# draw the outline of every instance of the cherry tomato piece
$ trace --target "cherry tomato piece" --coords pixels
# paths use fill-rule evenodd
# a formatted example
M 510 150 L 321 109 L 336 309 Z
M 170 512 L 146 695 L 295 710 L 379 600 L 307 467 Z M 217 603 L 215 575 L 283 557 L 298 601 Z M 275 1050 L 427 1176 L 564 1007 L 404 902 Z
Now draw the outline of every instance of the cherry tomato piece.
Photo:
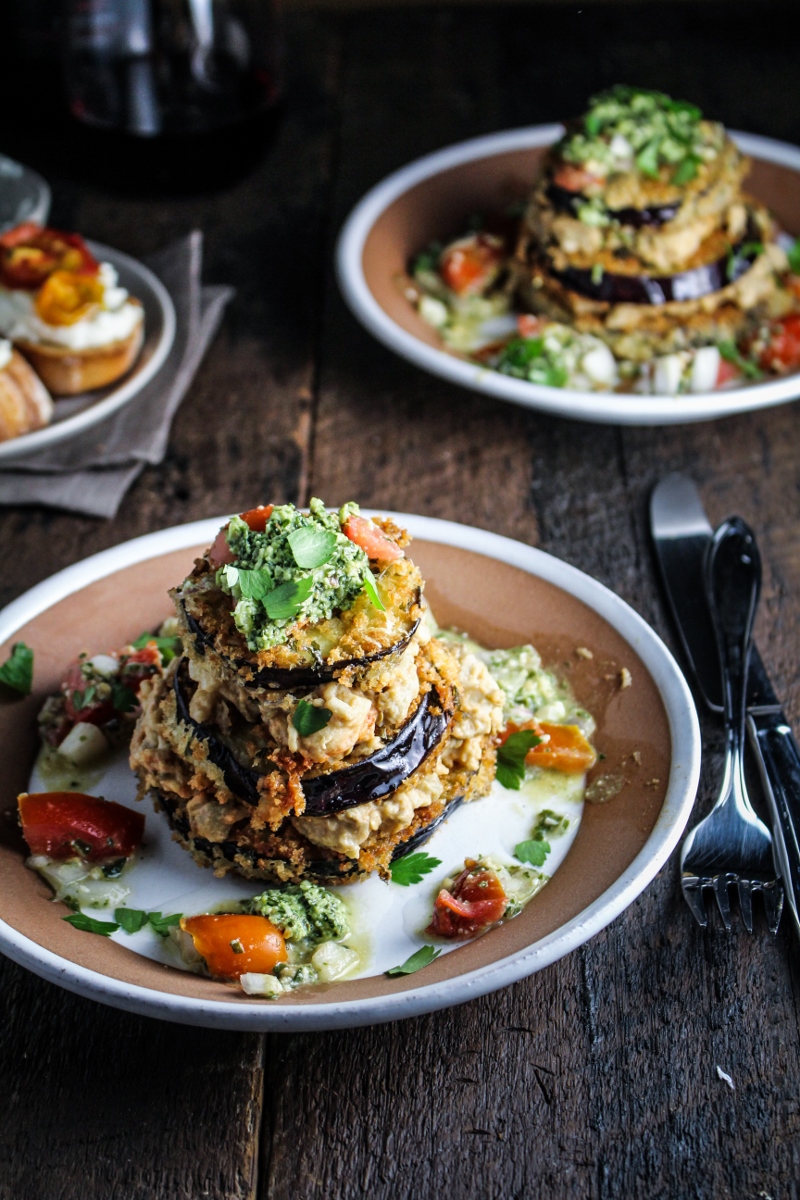
M 80 721 L 96 725 L 103 725 L 112 719 L 114 715 L 112 698 L 102 699 L 97 698 L 97 687 L 85 678 L 81 670 L 81 664 L 79 660 L 70 666 L 62 688 L 65 694 L 65 710 L 71 726 Z
M 371 561 L 383 562 L 387 563 L 399 560 L 404 557 L 404 551 L 381 531 L 372 521 L 359 515 L 352 514 L 342 528 L 344 535 L 365 551 Z
M 209 551 L 209 561 L 212 567 L 218 568 L 226 564 L 230 564 L 234 562 L 234 556 L 226 540 L 228 525 L 224 525 L 219 531 Z
M 59 270 L 73 273 L 98 274 L 99 266 L 80 235 L 38 226 L 29 222 L 8 231 L 0 237 L 0 280 L 6 287 L 34 290 L 41 286 L 52 272 Z
M 47 792 L 33 794 L 23 793 L 17 798 L 23 835 L 32 853 L 46 855 L 57 860 L 79 857 L 91 863 L 130 856 L 140 844 L 145 824 L 144 815 L 111 801 L 78 792 Z
M 142 648 L 121 656 L 120 678 L 123 684 L 138 695 L 142 682 L 157 673 L 161 668 L 161 655 L 157 642 L 154 640 L 149 642 Z
M 583 168 L 573 164 L 563 163 L 554 171 L 553 181 L 556 186 L 571 192 L 580 193 L 589 188 L 602 182 L 599 178 Z
M 270 504 L 265 506 L 261 505 L 254 509 L 241 513 L 240 517 L 249 527 L 253 532 L 264 532 L 273 510 L 274 506 Z
M 520 314 L 517 318 L 517 325 L 519 336 L 526 338 L 535 338 L 541 333 L 543 322 L 542 318 L 529 314 Z
M 443 280 L 452 291 L 459 295 L 476 294 L 484 290 L 495 278 L 503 259 L 504 251 L 502 239 L 486 234 L 478 234 L 459 240 L 446 247 L 440 258 L 439 267 Z
M 794 313 L 774 322 L 769 343 L 760 356 L 760 364 L 763 368 L 780 373 L 785 373 L 800 367 L 800 314 Z
M 715 387 L 718 389 L 733 381 L 741 378 L 741 373 L 736 365 L 721 357 L 720 360 Z
M 498 875 L 489 868 L 483 867 L 471 860 L 466 860 L 465 869 L 454 882 L 451 890 L 441 889 L 434 903 L 432 919 L 427 931 L 432 935 L 456 939 L 473 937 L 501 919 L 508 906 L 508 899 Z
M 281 931 L 266 918 L 258 915 L 224 914 L 204 914 L 181 919 L 181 928 L 192 936 L 196 950 L 205 960 L 211 977 L 231 981 L 237 980 L 245 973 L 269 974 L 278 963 L 287 961 L 286 945 Z
M 55 326 L 69 326 L 79 321 L 103 300 L 104 287 L 96 274 L 70 272 L 58 269 L 52 272 L 43 284 L 36 297 L 35 308 L 38 315 L 45 323 Z

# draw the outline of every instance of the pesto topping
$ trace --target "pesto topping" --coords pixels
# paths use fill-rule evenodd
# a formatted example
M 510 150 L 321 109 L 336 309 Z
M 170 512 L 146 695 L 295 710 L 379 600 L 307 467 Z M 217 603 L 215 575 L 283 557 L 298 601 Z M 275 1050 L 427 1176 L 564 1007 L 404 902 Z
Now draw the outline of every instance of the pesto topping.
M 249 911 L 267 918 L 282 930 L 286 940 L 322 942 L 341 939 L 349 934 L 350 930 L 346 906 L 342 900 L 323 887 L 304 880 L 298 885 L 291 885 L 278 889 L 268 889 L 250 902 Z
M 290 504 L 274 507 L 264 532 L 254 531 L 240 517 L 232 518 L 225 537 L 236 561 L 219 569 L 216 583 L 235 600 L 234 621 L 252 651 L 266 650 L 287 642 L 291 626 L 299 621 L 317 625 L 350 606 L 370 582 L 375 590 L 366 552 L 342 533 L 343 524 L 359 508 L 351 502 L 338 511 L 328 511 L 320 500 L 312 498 L 308 515 Z
M 659 178 L 663 168 L 668 168 L 671 182 L 680 186 L 694 178 L 701 163 L 716 156 L 725 140 L 721 125 L 703 121 L 701 110 L 688 102 L 676 100 L 661 92 L 617 86 L 592 98 L 588 110 L 577 129 L 569 132 L 556 149 L 565 161 L 583 166 L 593 175 L 603 178 L 614 172 L 636 170 L 649 178 Z

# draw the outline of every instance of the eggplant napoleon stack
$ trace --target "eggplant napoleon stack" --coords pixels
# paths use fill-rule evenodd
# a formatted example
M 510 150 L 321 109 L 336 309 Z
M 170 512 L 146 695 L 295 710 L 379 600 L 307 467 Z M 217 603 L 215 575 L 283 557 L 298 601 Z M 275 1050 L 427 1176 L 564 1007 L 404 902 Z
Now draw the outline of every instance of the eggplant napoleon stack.
M 364 519 L 354 503 L 332 511 L 314 499 L 307 514 L 290 505 L 261 507 L 230 520 L 173 595 L 184 649 L 164 675 L 142 685 L 142 709 L 132 741 L 131 762 L 138 775 L 141 796 L 148 792 L 169 820 L 177 840 L 203 865 L 277 883 L 316 879 L 329 883 L 349 883 L 376 871 L 386 876 L 391 861 L 420 845 L 456 805 L 488 793 L 494 776 L 496 736 L 502 725 L 503 694 L 481 662 L 461 646 L 433 637 L 423 617 L 420 571 L 404 553 L 410 537 L 388 519 Z
M 739 338 L 770 313 L 770 301 L 780 287 L 779 273 L 786 270 L 786 255 L 776 242 L 777 228 L 766 209 L 741 189 L 750 164 L 719 123 L 705 120 L 697 107 L 659 93 L 619 86 L 592 99 L 587 114 L 568 125 L 563 138 L 547 153 L 522 222 L 516 257 L 518 293 L 525 308 L 603 338 L 618 358 L 642 364 L 659 355 Z

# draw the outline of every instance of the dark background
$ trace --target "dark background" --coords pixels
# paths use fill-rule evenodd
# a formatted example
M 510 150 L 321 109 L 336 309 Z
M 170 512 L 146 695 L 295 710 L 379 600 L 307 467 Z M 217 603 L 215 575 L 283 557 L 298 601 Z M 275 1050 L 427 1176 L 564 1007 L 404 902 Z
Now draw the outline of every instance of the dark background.
M 345 310 L 330 273 L 335 235 L 353 202 L 388 171 L 457 139 L 579 112 L 591 92 L 615 81 L 657 87 L 694 101 L 732 127 L 800 143 L 800 88 L 791 4 L 594 4 L 303 10 L 286 14 L 285 105 L 267 152 L 234 183 L 215 184 L 212 159 L 205 193 L 133 195 L 122 177 L 98 187 L 94 163 L 17 92 L 0 107 L 0 147 L 45 171 L 54 189 L 53 221 L 142 257 L 195 226 L 206 233 L 206 277 L 237 286 L 237 298 L 176 419 L 165 463 L 144 472 L 113 521 L 103 522 L 32 508 L 0 512 L 0 604 L 87 554 L 146 531 L 267 501 L 348 500 L 445 517 L 497 531 L 558 554 L 612 587 L 671 640 L 656 586 L 644 520 L 650 487 L 667 470 L 682 469 L 697 478 L 713 522 L 736 510 L 758 529 L 765 563 L 765 588 L 758 628 L 759 646 L 796 726 L 800 715 L 800 498 L 797 462 L 800 411 L 795 405 L 698 426 L 628 429 L 576 424 L 502 405 L 423 375 L 371 340 Z M 800 1143 L 797 943 L 787 921 L 777 936 L 697 929 L 682 902 L 674 860 L 616 922 L 581 949 L 530 980 L 464 1006 L 397 1025 L 330 1034 L 248 1036 L 189 1029 L 125 1015 L 69 995 L 4 961 L 0 970 L 0 1195 L 7 1200 L 232 1200 L 236 1198 L 437 1198 L 790 1197 L 800 1196 Z M 718 779 L 720 732 L 707 722 L 705 768 L 698 813 L 708 807 Z M 718 1078 L 716 1065 L 732 1075 L 735 1091 Z

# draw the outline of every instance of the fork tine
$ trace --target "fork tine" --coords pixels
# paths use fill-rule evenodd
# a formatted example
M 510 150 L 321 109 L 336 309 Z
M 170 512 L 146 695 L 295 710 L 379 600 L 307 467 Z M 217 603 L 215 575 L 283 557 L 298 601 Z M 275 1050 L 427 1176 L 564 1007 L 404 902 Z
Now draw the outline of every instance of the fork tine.
M 744 924 L 748 932 L 753 933 L 752 885 L 751 880 L 738 879 L 738 893 L 742 918 Z
M 697 876 L 684 875 L 681 880 L 681 884 L 684 898 L 691 911 L 701 928 L 707 928 L 708 920 L 700 881 Z
M 762 890 L 770 933 L 776 934 L 779 925 L 784 901 L 784 892 L 781 884 L 778 880 L 763 885 Z
M 725 875 L 719 875 L 713 881 L 714 892 L 719 910 L 724 924 L 727 931 L 731 932 L 731 911 L 728 890 L 729 877 Z

